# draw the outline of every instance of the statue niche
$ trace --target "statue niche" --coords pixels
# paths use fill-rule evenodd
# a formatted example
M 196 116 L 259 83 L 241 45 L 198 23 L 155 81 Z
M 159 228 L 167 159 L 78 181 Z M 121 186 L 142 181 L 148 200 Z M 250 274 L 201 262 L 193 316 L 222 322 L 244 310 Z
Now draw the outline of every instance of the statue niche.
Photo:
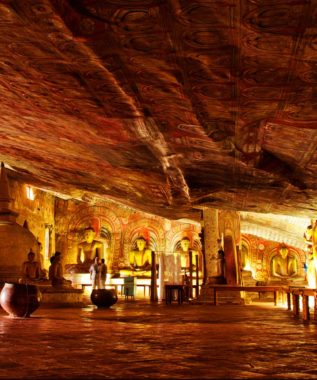
M 191 244 L 189 237 L 185 237 L 181 239 L 180 244 L 179 242 L 180 247 L 181 248 L 177 249 L 177 253 L 180 255 L 180 259 L 181 273 L 183 276 L 188 275 L 191 271 L 196 272 L 197 269 L 199 273 L 200 272 L 199 264 L 198 263 L 198 268 L 196 268 L 195 256 L 198 255 L 198 252 L 190 248 Z M 201 273 L 198 275 L 201 276 Z
M 96 235 L 94 228 L 90 226 L 84 229 L 84 240 L 79 243 L 77 247 L 77 264 L 69 264 L 65 267 L 67 273 L 89 273 L 89 269 L 95 258 L 98 257 L 100 259 L 104 258 L 104 243 L 101 241 L 95 239 Z
M 138 237 L 132 245 L 132 249 L 129 253 L 129 267 L 127 267 L 120 269 L 120 276 L 133 276 L 151 278 L 151 272 L 152 260 L 151 262 L 152 255 L 152 251 L 147 246 L 147 242 L 145 238 L 141 236 L 142 237 Z
M 279 248 L 277 253 L 272 257 L 270 265 L 270 276 L 269 283 L 283 283 L 287 284 L 296 283 L 303 283 L 304 279 L 299 273 L 299 266 L 297 257 L 289 252 L 289 248 L 283 243 Z

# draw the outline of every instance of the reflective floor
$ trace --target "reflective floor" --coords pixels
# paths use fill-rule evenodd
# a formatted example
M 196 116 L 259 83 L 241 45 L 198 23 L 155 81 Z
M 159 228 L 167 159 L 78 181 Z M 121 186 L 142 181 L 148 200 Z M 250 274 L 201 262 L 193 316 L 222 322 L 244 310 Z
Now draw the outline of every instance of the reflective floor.
M 293 317 L 291 313 L 281 306 L 274 307 L 272 303 L 245 305 L 225 305 L 219 306 L 207 305 L 150 303 L 146 301 L 126 301 L 119 299 L 118 303 L 108 309 L 97 309 L 91 305 L 85 308 L 61 308 L 52 309 L 41 307 L 28 319 L 12 319 L 0 308 L 0 328 L 1 336 L 0 379 L 203 379 L 266 379 L 278 378 L 285 379 L 293 378 L 300 379 L 317 378 L 317 323 L 313 321 L 306 325 Z

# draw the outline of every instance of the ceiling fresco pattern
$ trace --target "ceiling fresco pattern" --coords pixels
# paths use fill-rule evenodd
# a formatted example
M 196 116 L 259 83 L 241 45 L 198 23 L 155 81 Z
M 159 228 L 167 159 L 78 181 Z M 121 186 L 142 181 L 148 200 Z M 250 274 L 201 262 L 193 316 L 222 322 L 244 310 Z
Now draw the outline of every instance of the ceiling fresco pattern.
M 39 187 L 59 192 L 78 199 L 95 199 L 106 197 L 133 207 L 171 219 L 184 218 L 200 219 L 200 208 L 207 207 L 313 217 L 317 210 L 317 0 L 229 0 L 223 1 L 189 0 L 6 0 L 0 3 L 0 103 L 0 159 L 16 171 L 12 175 Z

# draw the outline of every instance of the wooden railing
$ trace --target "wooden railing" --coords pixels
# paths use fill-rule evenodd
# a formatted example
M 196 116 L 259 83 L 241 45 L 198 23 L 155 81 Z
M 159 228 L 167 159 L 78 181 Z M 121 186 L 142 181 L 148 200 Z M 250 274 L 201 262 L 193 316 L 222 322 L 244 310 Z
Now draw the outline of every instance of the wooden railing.
M 280 296 L 286 295 L 287 305 L 288 310 L 292 311 L 294 317 L 301 318 L 305 323 L 311 319 L 311 310 L 313 315 L 314 320 L 317 320 L 317 289 L 307 288 L 303 287 L 285 286 L 241 286 L 219 285 L 208 285 L 208 289 L 213 291 L 213 302 L 216 306 L 218 302 L 217 296 L 219 292 L 229 291 L 248 292 L 254 292 L 261 293 L 272 292 L 274 305 L 276 305 Z M 309 297 L 314 298 L 314 306 L 312 309 L 309 304 Z
M 294 317 L 301 317 L 305 323 L 311 319 L 309 303 L 309 297 L 314 297 L 314 306 L 313 311 L 314 319 L 317 320 L 317 289 L 305 288 L 288 287 L 285 291 L 287 294 L 287 308 L 292 311 Z M 302 302 L 302 313 L 300 310 L 300 299 Z
M 216 285 L 208 285 L 208 290 L 212 289 L 213 293 L 213 300 L 214 305 L 217 305 L 218 301 L 217 296 L 219 292 L 229 291 L 248 292 L 255 292 L 259 293 L 260 296 L 261 293 L 272 292 L 273 294 L 273 300 L 275 305 L 277 304 L 278 294 L 283 292 L 284 294 L 285 290 L 283 286 L 244 286 Z

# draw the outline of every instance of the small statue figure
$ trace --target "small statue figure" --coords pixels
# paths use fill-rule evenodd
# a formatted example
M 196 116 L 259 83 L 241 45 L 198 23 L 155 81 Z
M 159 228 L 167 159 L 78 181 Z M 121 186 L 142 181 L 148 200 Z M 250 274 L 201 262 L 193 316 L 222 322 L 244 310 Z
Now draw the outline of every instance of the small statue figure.
M 51 265 L 49 269 L 49 280 L 50 280 L 53 287 L 71 287 L 72 282 L 68 280 L 66 280 L 63 276 L 63 269 L 61 261 L 61 253 L 59 252 L 55 252 L 55 255 L 50 259 L 51 263 Z
M 22 282 L 29 283 L 35 283 L 48 281 L 47 280 L 45 276 L 45 271 L 42 270 L 39 262 L 35 261 L 35 254 L 31 249 L 27 255 L 28 259 L 28 260 L 23 263 L 22 266 L 22 278 L 18 279 L 21 284 Z

